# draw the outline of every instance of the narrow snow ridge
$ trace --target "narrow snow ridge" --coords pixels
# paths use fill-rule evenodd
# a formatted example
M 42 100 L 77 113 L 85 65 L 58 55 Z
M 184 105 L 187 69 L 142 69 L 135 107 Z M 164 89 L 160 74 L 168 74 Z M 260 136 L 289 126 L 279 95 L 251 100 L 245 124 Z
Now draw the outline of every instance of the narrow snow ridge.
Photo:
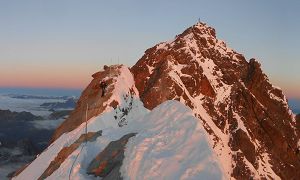
M 168 101 L 158 106 L 151 112 L 145 108 L 139 97 L 138 92 L 134 83 L 133 77 L 128 68 L 124 67 L 120 67 L 119 72 L 112 75 L 113 81 L 113 95 L 106 102 L 108 105 L 114 101 L 119 104 L 117 108 L 109 106 L 99 115 L 88 120 L 87 132 L 97 132 L 101 131 L 102 135 L 90 142 L 80 144 L 59 166 L 56 170 L 47 177 L 47 179 L 74 179 L 91 179 L 92 177 L 86 174 L 89 163 L 95 158 L 97 154 L 103 151 L 110 142 L 118 140 L 123 136 L 129 133 L 137 133 L 136 137 L 131 139 L 125 151 L 125 158 L 121 170 L 122 176 L 126 179 L 138 179 L 142 178 L 153 179 L 157 179 L 162 177 L 165 179 L 195 179 L 211 177 L 215 179 L 220 179 L 224 178 L 224 174 L 220 164 L 209 144 L 207 134 L 198 119 L 194 117 L 192 110 L 181 103 L 177 101 Z M 74 143 L 81 135 L 85 133 L 85 123 L 83 123 L 72 131 L 62 135 L 55 141 L 17 176 L 12 179 L 38 179 L 43 174 L 50 164 L 58 155 L 64 147 L 68 147 Z M 120 126 L 118 122 L 127 122 Z
M 118 124 L 119 120 L 127 121 L 125 122 L 130 124 L 130 120 L 142 116 L 148 112 L 144 107 L 138 96 L 138 92 L 135 87 L 133 77 L 128 68 L 123 65 L 120 69 L 119 74 L 112 75 L 114 80 L 114 84 L 113 96 L 106 103 L 109 104 L 115 100 L 119 103 L 119 108 L 115 109 L 113 107 L 109 106 L 98 116 L 88 120 L 87 131 L 90 132 L 97 132 L 101 130 L 108 129 L 121 129 Z M 55 141 L 43 152 L 16 177 L 12 179 L 38 179 L 43 173 L 58 154 L 63 148 L 69 146 L 75 142 L 81 135 L 85 133 L 85 123 L 83 123 L 72 131 L 62 135 Z M 62 177 L 67 178 L 72 164 L 74 159 L 82 145 L 68 157 L 62 165 L 57 171 L 64 171 L 56 178 L 61 179 Z M 120 117 L 123 119 L 115 118 L 117 114 L 120 114 L 122 109 L 126 109 L 126 113 L 125 113 Z M 86 148 L 93 146 L 103 146 L 103 143 L 96 145 L 92 143 L 88 143 Z M 112 138 L 103 142 L 108 143 L 111 140 L 116 140 Z M 81 160 L 80 162 L 81 156 L 76 164 L 80 166 Z M 83 156 L 88 160 L 89 154 Z M 77 173 L 74 172 L 76 176 Z M 50 178 L 54 176 L 50 176 Z
M 131 138 L 128 143 L 125 153 L 125 159 L 121 171 L 124 178 L 133 180 L 138 179 L 221 179 L 225 177 L 220 164 L 218 161 L 211 148 L 206 133 L 198 119 L 195 118 L 190 108 L 177 101 L 168 101 L 156 107 L 151 113 L 146 115 L 143 119 L 142 127 L 136 137 Z

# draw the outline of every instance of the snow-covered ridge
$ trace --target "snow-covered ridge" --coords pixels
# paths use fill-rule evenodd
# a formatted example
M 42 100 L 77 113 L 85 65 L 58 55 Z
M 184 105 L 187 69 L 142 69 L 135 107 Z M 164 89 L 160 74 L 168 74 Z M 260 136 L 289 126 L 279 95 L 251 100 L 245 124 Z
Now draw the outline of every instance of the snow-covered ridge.
M 111 126 L 119 126 L 127 123 L 122 120 L 122 114 L 130 109 L 132 104 L 134 100 L 139 98 L 139 93 L 135 87 L 135 83 L 133 79 L 132 75 L 130 71 L 126 66 L 120 65 L 114 65 L 110 66 L 107 66 L 102 70 L 92 75 L 93 79 L 92 80 L 82 93 L 77 103 L 75 110 L 70 114 L 69 118 L 64 121 L 56 130 L 51 140 L 51 143 L 64 133 L 69 132 L 75 129 L 82 123 L 86 121 L 86 114 L 88 119 L 97 116 L 104 112 L 108 111 L 112 111 L 115 109 L 116 113 L 115 118 L 114 116 L 115 121 L 107 122 Z M 102 90 L 100 84 L 102 81 L 106 82 L 107 86 L 105 89 L 105 96 L 102 96 Z M 128 107 L 116 107 L 123 102 L 127 104 Z
M 109 74 L 113 80 L 113 84 L 109 86 L 113 86 L 113 95 L 105 102 L 101 102 L 108 105 L 115 101 L 119 103 L 116 109 L 111 106 L 107 106 L 99 116 L 89 119 L 87 123 L 87 132 L 97 132 L 101 130 L 112 128 L 120 128 L 120 122 L 127 124 L 133 117 L 137 118 L 141 116 L 148 111 L 143 107 L 143 103 L 139 100 L 138 93 L 135 87 L 134 82 L 132 75 L 127 67 L 122 66 L 117 69 L 119 70 L 117 74 Z M 41 154 L 23 171 L 14 179 L 38 179 L 43 173 L 58 154 L 63 148 L 72 145 L 86 130 L 85 123 L 83 123 L 72 131 L 63 134 L 54 142 Z M 70 156 L 75 155 L 79 150 L 73 152 Z M 124 114 L 123 110 L 126 110 L 126 114 Z
M 216 179 L 221 179 L 225 177 L 222 167 L 211 148 L 205 131 L 197 118 L 195 118 L 191 109 L 177 101 L 168 101 L 157 107 L 151 112 L 144 107 L 138 96 L 138 92 L 135 87 L 132 75 L 127 67 L 122 66 L 118 74 L 113 75 L 113 85 L 112 96 L 105 102 L 108 106 L 101 114 L 88 120 L 87 126 L 83 123 L 71 132 L 64 133 L 18 175 L 12 179 L 37 179 L 41 177 L 45 170 L 49 168 L 54 160 L 65 147 L 71 147 L 86 132 L 101 132 L 102 135 L 98 137 L 93 141 L 82 142 L 75 150 L 71 152 L 55 171 L 47 175 L 47 179 L 87 179 L 94 179 L 93 176 L 87 174 L 87 169 L 92 160 L 111 142 L 119 139 L 123 136 L 129 133 L 137 133 L 136 137 L 131 138 L 125 151 L 125 158 L 120 172 L 125 179 L 139 179 L 145 177 L 148 179 L 156 179 L 163 176 L 166 179 L 195 179 L 213 177 Z M 109 105 L 114 101 L 118 101 L 118 106 L 115 108 Z M 120 122 L 124 122 L 120 127 Z
M 46 179 L 67 179 L 69 175 L 73 179 L 93 179 L 93 177 L 86 174 L 86 168 L 96 155 L 100 152 L 112 141 L 114 141 L 129 133 L 134 132 L 138 134 L 130 140 L 125 151 L 125 158 L 121 169 L 121 173 L 124 179 L 155 179 L 163 177 L 165 179 L 199 179 L 203 178 L 224 179 L 225 177 L 220 164 L 214 154 L 208 142 L 206 133 L 203 128 L 190 109 L 177 101 L 167 101 L 150 112 L 141 107 L 133 110 L 128 125 L 123 127 L 112 127 L 102 129 L 103 134 L 93 142 L 88 142 L 80 152 L 82 145 L 67 158 L 59 168 Z M 46 168 L 47 164 L 59 151 L 60 147 L 69 144 L 71 139 L 77 139 L 80 132 L 84 132 L 82 125 L 72 132 L 65 134 L 44 152 L 19 175 L 13 179 L 37 179 Z M 96 122 L 100 120 L 109 120 L 109 111 L 105 114 L 90 120 L 88 130 L 92 131 L 101 129 L 101 125 Z M 134 116 L 143 112 L 145 116 Z M 74 168 L 70 171 L 75 160 Z M 79 152 L 80 153 L 77 159 L 75 159 Z
M 177 101 L 167 101 L 160 105 L 147 114 L 136 128 L 139 132 L 136 137 L 132 138 L 127 145 L 127 148 L 125 154 L 125 160 L 123 161 L 122 172 L 124 179 L 138 180 L 139 179 L 224 179 L 225 175 L 223 171 L 222 166 L 218 160 L 211 147 L 208 140 L 207 134 L 198 119 L 194 117 L 193 112 L 188 107 Z

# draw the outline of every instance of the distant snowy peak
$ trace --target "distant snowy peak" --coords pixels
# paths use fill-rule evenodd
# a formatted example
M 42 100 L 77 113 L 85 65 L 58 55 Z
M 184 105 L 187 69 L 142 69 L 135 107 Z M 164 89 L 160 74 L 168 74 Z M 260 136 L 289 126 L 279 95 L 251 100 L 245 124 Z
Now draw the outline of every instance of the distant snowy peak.
M 163 102 L 170 99 L 177 100 L 191 107 L 210 136 L 211 144 L 218 155 L 227 174 L 238 179 L 253 178 L 265 178 L 269 177 L 289 179 L 297 177 L 296 167 L 300 168 L 297 152 L 299 137 L 299 133 L 296 129 L 295 118 L 288 106 L 287 101 L 281 90 L 270 83 L 267 76 L 263 72 L 259 62 L 253 58 L 248 62 L 243 55 L 229 48 L 224 41 L 217 39 L 215 30 L 204 23 L 198 23 L 190 27 L 170 41 L 160 43 L 145 51 L 143 56 L 131 69 L 135 78 L 136 86 L 139 91 L 141 99 L 147 108 L 152 109 Z M 279 144 L 284 144 L 284 147 L 279 147 Z

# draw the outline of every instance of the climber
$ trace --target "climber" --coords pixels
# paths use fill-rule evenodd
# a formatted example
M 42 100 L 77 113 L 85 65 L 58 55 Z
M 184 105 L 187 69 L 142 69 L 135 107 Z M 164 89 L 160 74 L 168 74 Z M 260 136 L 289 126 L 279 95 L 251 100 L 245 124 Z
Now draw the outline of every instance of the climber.
M 104 80 L 100 82 L 100 88 L 102 89 L 102 93 L 101 97 L 103 97 L 105 94 L 106 89 L 107 85 L 107 84 Z

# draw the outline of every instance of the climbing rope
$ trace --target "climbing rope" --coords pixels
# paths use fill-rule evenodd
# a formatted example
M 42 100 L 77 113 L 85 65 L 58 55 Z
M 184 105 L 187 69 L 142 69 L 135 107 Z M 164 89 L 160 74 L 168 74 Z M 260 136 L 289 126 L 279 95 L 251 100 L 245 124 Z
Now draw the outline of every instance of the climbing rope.
M 81 148 L 78 154 L 77 154 L 75 159 L 71 167 L 71 169 L 69 173 L 69 178 L 67 179 L 71 180 L 71 177 L 72 171 L 74 167 L 75 163 L 77 160 L 77 159 L 79 156 L 81 152 L 87 143 L 85 142 L 83 146 Z
M 72 164 L 69 174 L 68 179 L 71 180 L 71 177 L 72 171 L 76 162 L 78 158 L 81 153 L 81 152 L 83 149 L 87 144 L 87 122 L 88 104 L 87 105 L 86 111 L 85 126 L 85 142 L 82 146 L 80 150 L 76 156 L 74 162 Z
M 87 126 L 88 112 L 88 107 L 89 109 L 88 104 L 87 102 L 86 114 L 85 123 L 85 131 L 86 137 L 85 135 L 85 140 L 87 143 Z

